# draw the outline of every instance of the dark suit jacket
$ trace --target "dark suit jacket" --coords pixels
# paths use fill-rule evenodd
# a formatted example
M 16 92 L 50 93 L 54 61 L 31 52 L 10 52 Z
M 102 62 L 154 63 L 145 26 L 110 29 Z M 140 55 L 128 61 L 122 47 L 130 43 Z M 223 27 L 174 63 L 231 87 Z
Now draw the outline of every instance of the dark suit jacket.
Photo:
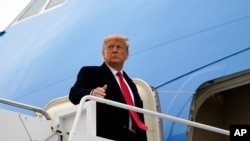
M 70 101 L 74 104 L 78 104 L 83 96 L 90 94 L 91 90 L 97 87 L 102 87 L 107 83 L 106 97 L 104 98 L 111 100 L 123 103 L 125 103 L 122 93 L 118 84 L 114 76 L 110 70 L 104 62 L 101 66 L 90 66 L 81 68 L 77 77 L 77 80 L 72 88 L 71 88 L 69 96 Z M 110 139 L 120 141 L 125 141 L 128 136 L 129 130 L 129 111 L 122 109 L 113 107 L 105 104 L 97 103 L 97 136 L 99 136 Z M 132 81 L 124 71 L 123 73 L 125 78 L 132 91 L 134 96 L 135 106 L 142 108 L 143 104 L 135 84 Z M 136 129 L 136 135 L 137 141 L 146 141 L 146 132 L 139 129 Z M 142 121 L 144 121 L 142 114 L 138 114 Z

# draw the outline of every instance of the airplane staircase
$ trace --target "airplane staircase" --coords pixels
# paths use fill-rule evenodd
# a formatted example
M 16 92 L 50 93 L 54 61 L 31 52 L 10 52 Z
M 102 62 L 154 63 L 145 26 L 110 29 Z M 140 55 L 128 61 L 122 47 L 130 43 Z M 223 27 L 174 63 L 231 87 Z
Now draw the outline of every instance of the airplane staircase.
M 229 131 L 222 129 L 187 120 L 156 112 L 131 106 L 113 101 L 91 96 L 86 96 L 81 99 L 80 104 L 58 112 L 54 115 L 54 120 L 51 120 L 47 112 L 35 107 L 11 101 L 3 99 L 0 99 L 0 103 L 5 103 L 13 105 L 27 109 L 41 112 L 46 119 L 42 118 L 25 115 L 6 110 L 0 109 L 0 113 L 1 117 L 0 124 L 1 124 L 0 131 L 1 133 L 0 140 L 17 140 L 24 141 L 28 140 L 33 141 L 56 141 L 54 140 L 63 141 L 78 141 L 82 140 L 95 141 L 111 141 L 111 140 L 95 136 L 95 115 L 96 115 L 95 111 L 96 101 L 125 109 L 128 109 L 160 118 L 166 119 L 185 124 L 199 128 L 226 135 L 229 135 Z
M 129 110 L 133 110 L 144 114 L 146 124 L 149 126 L 149 130 L 147 132 L 147 136 L 149 141 L 163 141 L 163 131 L 160 120 L 169 120 L 206 130 L 229 136 L 229 131 L 215 127 L 168 115 L 161 113 L 159 109 L 157 109 L 157 99 L 154 92 L 152 90 L 145 82 L 137 79 L 134 80 L 138 87 L 139 92 L 144 95 L 141 95 L 143 100 L 146 104 L 143 109 L 131 106 L 113 101 L 92 96 L 86 96 L 82 98 L 79 104 L 75 106 L 69 101 L 67 96 L 58 98 L 52 101 L 43 109 L 29 105 L 5 99 L 0 98 L 0 103 L 6 104 L 35 112 L 35 116 L 26 115 L 8 110 L 0 109 L 1 120 L 0 121 L 0 141 L 16 141 L 14 140 L 25 141 L 29 140 L 32 141 L 80 141 L 84 140 L 93 141 L 111 141 L 111 140 L 103 138 L 96 136 L 96 111 L 95 113 L 96 106 L 96 102 L 104 103 L 110 105 Z

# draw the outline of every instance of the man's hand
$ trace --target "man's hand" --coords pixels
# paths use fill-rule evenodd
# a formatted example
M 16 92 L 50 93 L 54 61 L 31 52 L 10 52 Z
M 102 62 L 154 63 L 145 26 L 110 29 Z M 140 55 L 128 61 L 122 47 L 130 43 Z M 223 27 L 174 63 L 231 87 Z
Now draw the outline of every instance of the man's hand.
M 102 87 L 98 87 L 94 89 L 91 95 L 96 96 L 102 98 L 103 98 L 107 95 L 106 94 L 105 92 L 107 88 L 107 84 L 106 84 Z

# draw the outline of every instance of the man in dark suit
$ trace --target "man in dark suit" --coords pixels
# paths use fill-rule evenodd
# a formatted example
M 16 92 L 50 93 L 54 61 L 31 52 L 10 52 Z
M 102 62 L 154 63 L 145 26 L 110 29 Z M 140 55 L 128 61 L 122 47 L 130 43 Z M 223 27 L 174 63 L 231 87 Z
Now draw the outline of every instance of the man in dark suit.
M 70 101 L 74 104 L 78 104 L 83 96 L 91 95 L 115 101 L 125 103 L 124 92 L 120 87 L 119 77 L 115 74 L 120 71 L 123 75 L 123 79 L 128 87 L 134 106 L 142 108 L 143 107 L 143 103 L 138 93 L 136 86 L 126 73 L 123 71 L 123 67 L 124 63 L 128 57 L 129 53 L 129 47 L 128 38 L 122 35 L 114 34 L 105 38 L 103 46 L 102 52 L 104 63 L 100 66 L 86 66 L 81 69 L 78 74 L 77 79 L 70 91 L 69 97 Z M 143 129 L 136 125 L 134 118 L 128 110 L 123 109 L 110 106 L 105 104 L 97 103 L 97 136 L 98 136 L 118 141 L 147 141 L 146 132 L 147 129 Z M 143 114 L 136 113 L 141 121 L 144 122 Z

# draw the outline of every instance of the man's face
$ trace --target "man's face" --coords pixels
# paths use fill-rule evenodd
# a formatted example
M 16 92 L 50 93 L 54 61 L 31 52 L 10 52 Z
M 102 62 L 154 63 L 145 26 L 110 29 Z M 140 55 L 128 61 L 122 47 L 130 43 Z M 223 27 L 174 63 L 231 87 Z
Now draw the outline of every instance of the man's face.
M 104 47 L 102 52 L 104 61 L 111 66 L 116 65 L 123 65 L 123 64 L 128 57 L 128 49 L 124 40 L 118 38 L 116 39 L 111 39 L 107 41 L 105 46 Z

